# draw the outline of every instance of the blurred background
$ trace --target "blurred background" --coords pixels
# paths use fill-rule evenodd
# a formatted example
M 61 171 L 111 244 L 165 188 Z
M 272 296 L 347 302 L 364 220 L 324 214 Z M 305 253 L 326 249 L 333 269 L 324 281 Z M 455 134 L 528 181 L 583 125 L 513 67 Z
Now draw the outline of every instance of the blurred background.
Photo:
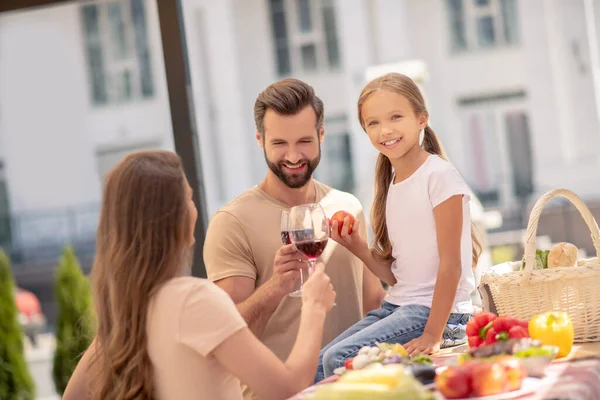
M 336 188 L 354 193 L 368 210 L 372 198 L 375 151 L 357 122 L 356 99 L 367 79 L 393 70 L 409 75 L 422 87 L 434 127 L 451 161 L 468 181 L 476 197 L 472 212 L 486 238 L 486 252 L 478 271 L 498 262 L 520 259 L 529 211 L 541 194 L 553 188 L 569 188 L 582 197 L 597 218 L 600 214 L 600 0 L 181 0 L 199 150 L 208 216 L 243 191 L 260 182 L 266 172 L 264 157 L 254 138 L 253 104 L 258 93 L 275 80 L 292 76 L 310 83 L 325 103 L 325 138 L 316 178 Z M 53 395 L 52 386 L 41 363 L 52 350 L 52 335 L 56 312 L 52 290 L 54 269 L 64 245 L 72 245 L 85 272 L 91 267 L 103 177 L 127 152 L 149 148 L 174 149 L 174 144 L 157 7 L 155 0 L 105 0 L 101 1 L 66 1 L 59 5 L 0 13 L 0 246 L 9 254 L 18 286 L 38 298 L 45 321 L 41 340 L 28 351 L 41 399 Z M 594 255 L 589 232 L 573 205 L 557 199 L 546 207 L 538 228 L 538 248 L 565 240 L 578 245 L 583 256 Z

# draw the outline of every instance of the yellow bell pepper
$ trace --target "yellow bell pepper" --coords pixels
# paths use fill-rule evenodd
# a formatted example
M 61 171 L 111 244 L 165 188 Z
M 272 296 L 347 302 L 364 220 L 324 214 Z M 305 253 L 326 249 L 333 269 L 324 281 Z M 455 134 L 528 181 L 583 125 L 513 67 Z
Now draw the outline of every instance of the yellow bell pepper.
M 564 357 L 570 353 L 574 342 L 574 328 L 571 320 L 569 316 L 566 312 L 549 312 L 536 315 L 530 319 L 528 326 L 529 333 L 532 339 L 537 339 L 544 345 L 558 347 L 557 358 Z

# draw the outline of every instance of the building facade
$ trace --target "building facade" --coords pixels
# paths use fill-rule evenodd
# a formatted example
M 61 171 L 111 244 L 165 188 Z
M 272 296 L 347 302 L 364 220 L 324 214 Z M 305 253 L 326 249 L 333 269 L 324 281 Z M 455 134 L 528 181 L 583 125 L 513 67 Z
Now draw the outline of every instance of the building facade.
M 257 94 L 270 83 L 288 75 L 310 82 L 324 102 L 326 135 L 317 177 L 330 185 L 357 194 L 367 209 L 371 200 L 375 153 L 356 119 L 356 99 L 373 66 L 401 65 L 420 82 L 426 96 L 433 129 L 437 132 L 449 156 L 486 207 L 498 209 L 508 216 L 525 202 L 551 188 L 567 186 L 588 200 L 598 198 L 600 122 L 598 35 L 600 0 L 218 0 L 182 0 L 196 119 L 209 215 L 236 195 L 260 181 L 266 171 L 264 157 L 254 138 L 253 104 Z M 156 3 L 149 0 L 114 0 L 81 2 L 0 15 L 0 245 L 10 248 L 17 263 L 55 255 L 56 249 L 68 242 L 92 253 L 103 176 L 126 152 L 146 148 L 174 148 Z

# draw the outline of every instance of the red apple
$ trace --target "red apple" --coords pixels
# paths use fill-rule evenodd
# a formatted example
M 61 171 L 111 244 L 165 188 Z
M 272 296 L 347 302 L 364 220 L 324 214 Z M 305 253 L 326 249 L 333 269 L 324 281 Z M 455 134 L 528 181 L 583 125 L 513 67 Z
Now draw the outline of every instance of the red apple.
M 496 362 L 500 363 L 505 369 L 507 376 L 508 386 L 508 390 L 511 391 L 520 389 L 524 378 L 527 377 L 527 372 L 521 361 L 513 357 L 507 356 L 496 360 Z
M 466 368 L 460 367 L 450 367 L 437 374 L 434 381 L 437 390 L 441 393 L 448 399 L 458 399 L 468 397 L 471 392 L 471 376 Z
M 480 397 L 494 395 L 506 392 L 508 388 L 508 379 L 506 371 L 502 364 L 495 362 L 480 362 L 472 368 L 472 383 L 473 393 L 476 397 Z
M 330 223 L 330 227 L 332 230 L 332 224 L 334 220 L 338 222 L 338 234 L 340 234 L 341 235 L 345 217 L 346 218 L 347 216 L 349 220 L 348 229 L 348 234 L 352 234 L 352 228 L 354 224 L 355 219 L 352 214 L 349 213 L 345 211 L 337 211 L 331 218 L 329 222 Z

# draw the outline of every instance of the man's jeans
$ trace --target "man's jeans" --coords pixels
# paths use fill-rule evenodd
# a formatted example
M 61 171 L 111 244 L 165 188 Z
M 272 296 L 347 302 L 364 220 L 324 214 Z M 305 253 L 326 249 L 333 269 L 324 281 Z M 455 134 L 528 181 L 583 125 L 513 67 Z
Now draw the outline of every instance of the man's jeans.
M 349 328 L 321 350 L 315 383 L 332 375 L 336 368 L 343 366 L 346 359 L 354 357 L 363 346 L 374 346 L 376 342 L 396 343 L 405 344 L 411 340 L 421 336 L 429 316 L 430 308 L 418 305 L 408 305 L 400 307 L 384 301 L 381 308 L 369 312 L 366 317 Z M 444 331 L 441 347 L 450 347 L 465 343 L 467 339 L 465 331 L 466 325 L 470 318 L 470 314 L 451 313 Z

